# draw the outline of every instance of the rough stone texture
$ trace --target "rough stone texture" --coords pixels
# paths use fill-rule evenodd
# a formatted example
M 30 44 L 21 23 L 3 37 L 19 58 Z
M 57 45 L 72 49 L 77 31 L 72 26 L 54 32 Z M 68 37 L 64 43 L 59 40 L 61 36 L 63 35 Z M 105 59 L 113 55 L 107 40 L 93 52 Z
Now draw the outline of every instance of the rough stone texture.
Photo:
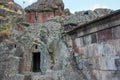
M 66 24 L 71 23 L 80 24 L 78 25 L 86 23 L 95 19 L 106 15 L 111 13 L 111 10 L 107 9 L 96 9 L 93 11 L 89 10 L 87 11 L 83 11 L 77 12 L 74 14 L 65 18 L 65 22 L 64 23 Z
M 25 8 L 26 14 L 26 21 L 30 23 L 34 23 L 36 21 L 40 23 L 43 23 L 44 22 L 51 17 L 57 16 L 61 16 L 63 14 L 64 10 L 64 4 L 62 0 L 46 0 L 48 1 L 44 0 L 38 0 L 38 1 L 29 6 Z
M 46 75 L 40 76 L 40 78 L 36 76 L 37 77 L 33 77 L 32 76 L 33 80 L 35 79 L 52 80 L 72 80 L 74 77 L 74 80 L 78 80 L 83 78 L 81 74 L 77 72 L 75 72 L 74 67 L 72 70 L 73 65 L 70 65 L 73 63 L 69 61 L 69 58 L 72 59 L 74 58 L 70 58 L 70 54 L 63 40 L 62 41 L 62 37 L 61 33 L 63 32 L 63 28 L 60 23 L 62 19 L 63 18 L 57 17 L 52 19 L 51 19 L 46 22 L 45 23 L 41 25 L 40 33 L 39 36 L 40 34 L 40 39 L 46 47 L 40 51 L 42 51 L 42 53 L 46 53 L 44 50 L 46 50 L 44 49 L 47 48 L 47 52 L 48 52 L 46 56 L 45 58 L 45 55 L 45 54 L 43 56 L 46 60 L 45 64 L 44 61 L 43 61 L 41 68 L 43 70 L 42 72 Z M 45 71 L 50 71 L 49 70 L 53 72 L 51 73 L 52 72 L 47 72 Z M 37 44 L 39 44 L 39 40 L 38 42 L 36 41 Z M 76 75 L 81 75 L 81 77 L 80 77 Z M 66 72 L 66 69 L 68 73 L 64 73 Z M 69 71 L 69 67 L 70 69 L 70 74 Z M 42 67 L 44 66 L 46 65 L 46 67 Z M 75 64 L 74 66 L 76 66 Z
M 22 11 L 22 7 L 18 4 L 13 1 L 15 0 L 1 0 L 0 3 L 0 4 L 4 5 L 10 9 L 16 11 L 14 12 L 21 11 Z
M 64 4 L 62 0 L 54 0 L 56 1 L 52 0 L 47 0 L 49 1 L 42 0 L 38 0 L 38 1 L 29 6 L 24 10 L 29 11 L 33 11 L 31 10 L 36 11 L 40 11 L 38 12 L 45 11 L 52 11 L 56 9 L 61 9 L 61 11 L 64 7 Z
M 74 52 L 77 64 L 79 69 L 81 69 L 82 73 L 85 75 L 87 80 L 118 80 L 120 79 L 119 75 L 120 77 L 119 71 L 120 73 L 120 56 L 119 49 L 120 39 L 118 33 L 119 35 L 119 31 L 118 31 L 120 28 L 119 24 L 120 20 L 118 17 L 120 17 L 120 15 L 118 14 L 114 15 L 112 15 L 101 19 L 87 25 L 80 26 L 76 29 L 73 29 L 73 31 L 68 32 L 70 38 L 68 40 L 66 39 L 68 46 L 73 48 L 73 52 Z M 69 43 L 71 40 L 72 44 L 72 45 Z M 117 11 L 116 13 L 118 13 Z M 110 25 L 107 25 L 108 24 Z
M 26 14 L 26 22 L 31 23 L 37 22 L 42 23 L 46 21 L 48 19 L 55 16 L 61 16 L 63 14 L 64 10 L 64 4 L 62 0 L 46 0 L 48 1 L 44 0 L 38 0 L 38 1 L 29 6 L 25 8 Z
M 88 11 L 80 11 L 80 12 L 76 12 L 75 14 L 72 14 L 73 15 L 67 16 L 65 18 L 63 23 L 65 26 L 66 24 L 70 24 L 70 23 L 75 24 L 79 26 L 80 25 L 87 23 L 98 18 L 105 16 L 105 15 L 110 14 L 112 12 L 110 9 L 95 9 L 93 12 L 92 10 L 88 10 Z M 75 27 L 72 26 L 74 29 Z M 77 27 L 77 26 L 76 27 Z M 68 31 L 69 31 L 69 30 Z
M 64 15 L 67 16 L 71 15 L 71 13 L 69 9 L 67 8 L 65 9 L 64 10 Z
M 63 37 L 61 33 L 63 33 L 63 27 L 61 24 L 63 20 L 64 19 L 60 17 L 56 17 L 50 19 L 43 24 L 37 23 L 32 24 L 28 27 L 24 27 L 22 31 L 22 32 L 17 29 L 17 27 L 12 27 L 11 29 L 12 33 L 10 37 L 9 36 L 10 40 L 16 42 L 16 43 L 7 44 L 4 46 L 1 45 L 0 51 L 1 55 L 0 59 L 3 64 L 1 62 L 1 67 L 4 66 L 4 63 L 7 67 L 7 63 L 4 62 L 4 60 L 7 60 L 9 54 L 13 58 L 9 61 L 8 61 L 10 68 L 7 69 L 4 69 L 0 68 L 1 74 L 1 80 L 17 80 L 15 79 L 19 78 L 19 80 L 59 80 L 77 80 L 81 79 L 83 80 L 84 77 L 82 75 L 84 74 L 81 74 L 80 70 L 77 70 L 77 65 L 72 61 L 70 60 L 74 60 L 74 56 L 72 57 L 71 53 L 68 49 L 64 41 Z M 33 62 L 32 55 L 33 52 L 40 52 L 41 54 L 41 59 L 40 66 L 41 72 L 37 73 L 33 73 L 32 67 Z M 36 49 L 35 47 L 37 44 L 38 48 Z M 14 65 L 15 65 L 12 69 L 11 67 Z M 7 54 L 4 54 L 6 52 L 7 50 Z M 8 45 L 8 47 L 5 46 Z M 6 71 L 7 73 L 4 72 Z M 3 53 L 4 55 L 2 55 Z M 11 62 L 12 61 L 14 62 Z M 7 75 L 9 76 L 6 76 Z
M 75 72 L 67 70 L 63 71 L 57 71 L 51 72 L 47 72 L 47 74 L 40 76 L 32 76 L 32 80 L 80 80 L 81 79 L 80 75 Z
M 114 35 L 113 34 L 114 39 L 119 39 L 120 38 L 119 33 L 120 33 L 119 30 L 120 28 L 118 27 L 117 27 L 113 29 Z
M 24 80 L 24 75 L 18 74 L 11 74 L 6 76 L 5 77 L 5 78 L 1 80 Z
M 2 80 L 10 80 L 8 79 L 12 76 L 11 75 L 20 73 L 19 72 L 19 67 L 20 69 L 19 65 L 20 67 L 19 63 L 21 59 L 22 58 L 18 55 L 21 53 L 21 56 L 23 54 L 21 49 L 18 54 L 16 51 L 17 50 L 19 50 L 14 47 L 15 44 L 14 43 L 8 44 L 7 44 L 3 46 L 1 43 L 0 48 L 0 72 L 1 70 L 0 75 L 1 75 L 0 78 Z M 19 48 L 20 50 L 20 47 Z
M 104 9 L 97 9 L 99 10 L 89 11 L 79 12 L 74 15 L 70 15 L 67 10 L 66 13 L 67 17 L 63 16 L 64 17 L 56 17 L 48 19 L 47 21 L 42 24 L 36 22 L 32 24 L 31 24 L 27 27 L 23 26 L 23 27 L 16 25 L 13 27 L 11 27 L 11 32 L 12 32 L 9 38 L 12 42 L 6 43 L 1 42 L 0 47 L 0 80 L 119 80 L 120 76 L 120 42 L 118 32 L 119 34 L 119 26 L 117 26 L 119 24 L 119 19 L 115 19 L 120 17 L 118 16 L 110 18 L 111 24 L 107 25 L 105 25 L 109 23 L 109 20 L 105 20 L 92 25 L 92 24 L 87 26 L 89 27 L 84 27 L 77 30 L 70 35 L 64 34 L 64 25 L 71 23 L 73 23 L 68 26 L 73 27 L 75 27 L 105 15 L 112 12 L 110 11 L 112 10 Z M 39 65 L 40 71 L 38 72 L 33 72 L 33 55 L 36 51 L 40 53 L 40 67 Z M 60 5 L 56 3 L 52 5 L 52 9 L 56 5 Z M 114 28 L 111 26 L 116 26 Z M 34 17 L 34 13 L 33 16 L 31 17 Z

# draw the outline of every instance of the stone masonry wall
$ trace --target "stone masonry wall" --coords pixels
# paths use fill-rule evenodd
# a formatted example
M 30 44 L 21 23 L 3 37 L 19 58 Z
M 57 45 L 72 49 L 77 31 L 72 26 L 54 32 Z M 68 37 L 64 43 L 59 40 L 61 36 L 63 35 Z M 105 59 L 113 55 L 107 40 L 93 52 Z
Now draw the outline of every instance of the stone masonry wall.
M 76 31 L 72 32 L 69 33 L 71 37 L 71 41 L 69 37 L 69 41 L 67 42 L 69 47 L 72 47 L 75 54 L 76 60 L 77 63 L 79 67 L 86 76 L 88 80 L 119 80 L 120 78 L 120 48 L 119 50 L 120 44 L 120 23 L 120 14 L 113 16 L 100 20 L 97 21 L 84 26 L 79 27 L 81 28 L 76 29 Z

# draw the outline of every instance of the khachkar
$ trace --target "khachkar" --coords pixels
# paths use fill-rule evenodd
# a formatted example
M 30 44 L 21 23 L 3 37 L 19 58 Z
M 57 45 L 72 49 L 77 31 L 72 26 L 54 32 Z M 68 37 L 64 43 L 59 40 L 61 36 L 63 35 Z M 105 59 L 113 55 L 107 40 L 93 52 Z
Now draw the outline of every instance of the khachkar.
M 61 16 L 63 14 L 64 8 L 64 4 L 62 0 L 38 0 L 38 1 L 29 6 L 25 8 L 26 14 L 26 22 L 33 23 L 36 21 L 42 23 L 45 21 L 49 18 L 55 16 Z

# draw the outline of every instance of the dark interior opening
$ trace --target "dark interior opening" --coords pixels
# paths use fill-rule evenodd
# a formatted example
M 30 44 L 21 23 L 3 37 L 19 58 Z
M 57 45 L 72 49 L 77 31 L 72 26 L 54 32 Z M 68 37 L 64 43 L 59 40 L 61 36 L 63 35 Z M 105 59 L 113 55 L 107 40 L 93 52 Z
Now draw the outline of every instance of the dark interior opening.
M 14 47 L 16 48 L 17 47 L 15 43 Z
M 41 71 L 40 68 L 40 52 L 34 52 L 33 55 L 33 72 L 40 72 Z
M 35 45 L 35 49 L 38 49 L 38 45 Z

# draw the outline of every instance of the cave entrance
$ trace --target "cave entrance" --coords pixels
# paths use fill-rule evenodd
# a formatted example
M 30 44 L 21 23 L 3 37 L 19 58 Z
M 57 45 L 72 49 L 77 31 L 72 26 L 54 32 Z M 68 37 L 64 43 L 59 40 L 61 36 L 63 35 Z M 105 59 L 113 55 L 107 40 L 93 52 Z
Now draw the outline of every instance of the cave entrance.
M 41 58 L 40 52 L 33 52 L 33 72 L 40 72 L 41 71 L 40 68 L 40 56 Z

